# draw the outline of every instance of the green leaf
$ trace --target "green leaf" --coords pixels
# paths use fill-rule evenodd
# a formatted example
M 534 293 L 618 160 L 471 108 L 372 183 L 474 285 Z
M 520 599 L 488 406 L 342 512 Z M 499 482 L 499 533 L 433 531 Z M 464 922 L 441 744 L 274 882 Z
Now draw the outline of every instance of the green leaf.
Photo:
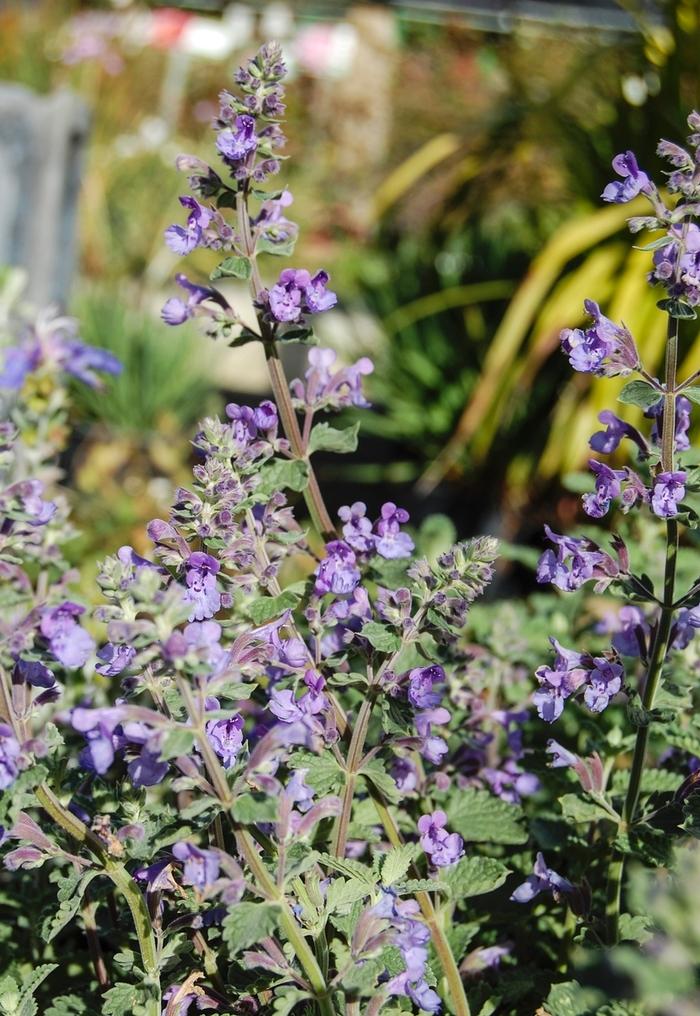
M 325 451 L 339 453 L 350 453 L 356 451 L 358 444 L 359 422 L 345 428 L 336 428 L 327 423 L 323 422 L 313 427 L 310 437 L 308 447 L 309 454 L 318 451 Z
M 237 798 L 233 805 L 233 817 L 236 821 L 246 825 L 262 822 L 276 822 L 278 815 L 278 804 L 276 798 L 265 795 L 256 796 L 246 793 Z
M 571 793 L 560 796 L 559 801 L 564 817 L 571 822 L 589 825 L 600 820 L 614 821 L 613 817 L 604 807 L 592 800 Z
M 445 808 L 451 830 L 458 832 L 466 842 L 486 842 L 502 844 L 521 844 L 527 840 L 527 832 L 524 826 L 524 814 L 520 806 L 508 803 L 483 790 L 468 789 L 454 797 Z
M 657 307 L 667 313 L 670 317 L 681 320 L 694 320 L 697 316 L 696 311 L 691 306 L 676 298 L 666 298 L 657 302 Z
M 289 758 L 288 765 L 293 768 L 302 768 L 307 770 L 304 781 L 315 790 L 318 796 L 325 796 L 341 789 L 344 784 L 344 773 L 333 756 L 329 753 L 318 756 L 314 755 L 309 752 L 297 751 Z
M 469 898 L 491 892 L 502 886 L 511 870 L 499 861 L 492 858 L 476 856 L 463 857 L 457 864 L 445 868 L 440 875 L 440 880 L 448 887 L 451 897 L 456 900 Z
M 282 994 L 277 996 L 274 1001 L 272 1011 L 275 1016 L 288 1016 L 299 1002 L 312 998 L 309 993 L 296 988 L 286 988 Z
M 550 1016 L 589 1016 L 590 1012 L 591 999 L 590 992 L 582 987 L 577 981 L 573 980 L 553 985 L 544 1004 L 544 1011 Z
M 57 996 L 53 1001 L 43 1016 L 98 1016 L 97 1011 L 91 1007 L 79 996 L 75 994 Z
M 102 1011 L 103 1016 L 132 1016 L 145 999 L 145 995 L 141 986 L 120 981 L 104 993 Z
M 681 394 L 687 397 L 688 399 L 697 404 L 700 404 L 700 387 L 696 386 L 691 386 L 687 388 L 684 388 Z
M 275 242 L 263 236 L 259 238 L 256 246 L 257 252 L 271 254 L 279 256 L 290 256 L 294 251 L 296 241 L 296 237 L 289 238 L 288 240 L 281 242 Z
M 299 459 L 288 460 L 275 458 L 262 466 L 259 473 L 261 481 L 256 490 L 256 495 L 262 495 L 266 497 L 283 488 L 301 492 L 307 487 L 309 475 L 309 467 L 307 463 Z
M 363 995 L 370 995 L 375 991 L 378 977 L 383 973 L 385 968 L 381 959 L 370 959 L 360 963 L 353 963 L 343 978 L 342 983 L 345 990 Z
M 650 921 L 648 917 L 643 915 L 634 916 L 628 913 L 624 913 L 620 915 L 619 924 L 619 938 L 623 941 L 633 941 L 640 945 L 644 945 L 653 938 L 653 934 L 649 929 L 650 925 Z
M 94 870 L 84 873 L 70 874 L 58 880 L 58 893 L 59 907 L 57 911 L 49 916 L 42 922 L 41 935 L 45 942 L 51 942 L 56 936 L 78 913 L 85 891 L 92 880 L 103 872 L 99 870 Z
M 245 605 L 245 611 L 255 625 L 260 625 L 278 617 L 286 610 L 295 608 L 299 602 L 300 595 L 289 590 L 285 590 L 277 596 L 261 597 Z
M 382 859 L 381 872 L 381 881 L 386 886 L 390 886 L 404 877 L 407 873 L 416 853 L 416 844 L 404 844 L 401 846 L 392 848 Z
M 388 653 L 397 652 L 401 645 L 401 640 L 397 634 L 388 626 L 374 621 L 369 621 L 363 625 L 360 634 L 369 641 L 373 648 L 381 652 Z
M 220 278 L 236 278 L 246 280 L 250 279 L 252 272 L 252 264 L 250 258 L 239 256 L 232 256 L 225 259 L 214 268 L 210 275 L 210 280 L 215 281 Z
M 330 854 L 322 853 L 318 855 L 320 863 L 333 870 L 337 871 L 341 874 L 353 879 L 364 882 L 368 887 L 373 888 L 377 885 L 378 880 L 374 872 L 366 865 L 354 860 L 347 858 L 340 858 Z
M 387 772 L 385 763 L 375 757 L 363 765 L 359 771 L 359 775 L 376 787 L 389 802 L 394 802 L 398 800 L 399 792 L 394 778 Z
M 165 761 L 183 755 L 187 755 L 191 752 L 194 743 L 195 735 L 194 731 L 181 727 L 168 730 L 163 739 L 160 751 L 160 758 Z
M 264 938 L 274 933 L 278 926 L 279 910 L 275 905 L 267 903 L 247 902 L 239 902 L 231 907 L 228 914 L 224 919 L 222 927 L 223 938 L 232 956 L 245 949 L 260 942 Z
M 374 889 L 363 879 L 354 878 L 346 879 L 342 877 L 338 877 L 331 882 L 328 888 L 326 896 L 326 905 L 329 913 L 345 912 L 357 901 L 363 899 Z
M 618 400 L 626 404 L 631 404 L 646 409 L 658 403 L 663 396 L 659 391 L 646 381 L 641 381 L 637 380 L 626 383 L 618 396 Z

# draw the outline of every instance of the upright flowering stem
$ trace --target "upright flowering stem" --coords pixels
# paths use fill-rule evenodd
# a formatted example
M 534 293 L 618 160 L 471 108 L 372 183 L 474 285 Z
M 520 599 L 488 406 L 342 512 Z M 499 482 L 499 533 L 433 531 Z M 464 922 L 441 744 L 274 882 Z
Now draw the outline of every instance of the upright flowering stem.
M 663 599 L 651 652 L 642 701 L 646 713 L 653 709 L 663 667 L 668 651 L 674 611 L 676 565 L 678 549 L 678 523 L 674 517 L 666 521 L 666 546 Z M 676 377 L 678 350 L 678 320 L 669 316 L 665 368 L 663 425 L 661 439 L 661 470 L 671 473 L 674 469 Z M 628 830 L 635 821 L 650 731 L 650 724 L 646 720 L 638 729 L 628 787 L 623 810 L 624 825 Z M 623 857 L 616 855 L 612 860 L 609 872 L 606 918 L 608 940 L 612 945 L 617 941 L 621 899 L 621 890 L 624 865 Z
M 289 392 L 289 385 L 273 334 L 262 313 L 258 311 L 258 322 L 263 343 L 270 382 L 284 432 L 295 458 L 306 460 L 309 468 L 308 484 L 304 491 L 304 496 L 311 519 L 318 532 L 326 539 L 335 537 L 335 530 L 323 498 L 313 467 L 308 460 L 306 448 Z M 257 254 L 251 232 L 247 188 L 246 186 L 237 196 L 238 225 L 242 243 L 251 262 L 250 290 L 255 301 L 263 287 L 257 263 Z

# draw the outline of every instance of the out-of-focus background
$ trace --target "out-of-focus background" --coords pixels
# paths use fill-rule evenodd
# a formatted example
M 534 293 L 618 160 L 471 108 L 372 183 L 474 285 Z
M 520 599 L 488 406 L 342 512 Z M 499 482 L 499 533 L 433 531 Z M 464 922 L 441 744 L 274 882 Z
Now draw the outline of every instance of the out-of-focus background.
M 253 345 L 235 351 L 215 346 L 193 329 L 167 329 L 158 318 L 179 263 L 162 242 L 163 229 L 183 218 L 177 198 L 185 183 L 172 164 L 180 151 L 211 158 L 211 117 L 240 60 L 269 38 L 282 42 L 289 65 L 287 155 L 281 179 L 294 193 L 293 218 L 303 225 L 293 264 L 330 270 L 340 307 L 319 321 L 319 335 L 347 361 L 367 353 L 378 365 L 368 384 L 375 412 L 365 412 L 358 453 L 321 462 L 321 478 L 333 508 L 361 495 L 373 509 L 388 497 L 407 506 L 416 522 L 436 511 L 450 516 L 460 536 L 487 530 L 513 542 L 536 543 L 543 519 L 568 526 L 578 511 L 576 472 L 585 464 L 586 440 L 615 387 L 573 375 L 558 349 L 559 330 L 582 321 L 584 297 L 595 296 L 612 318 L 625 320 L 652 363 L 661 356 L 665 323 L 644 280 L 645 253 L 634 250 L 624 225 L 631 208 L 600 205 L 614 154 L 631 147 L 646 168 L 655 168 L 655 138 L 683 138 L 687 111 L 698 102 L 700 7 L 698 0 L 560 2 L 556 0 L 395 0 L 389 3 L 291 2 L 250 3 L 210 0 L 170 6 L 120 0 L 84 4 L 65 0 L 5 0 L 0 13 L 0 261 L 25 266 L 31 299 L 60 301 L 81 320 L 83 339 L 116 352 L 126 369 L 104 394 L 81 398 L 80 426 L 65 457 L 86 549 L 92 558 L 125 542 L 143 547 L 143 522 L 165 510 L 172 488 L 190 474 L 189 441 L 198 418 L 234 399 L 255 401 L 267 394 L 263 358 Z M 699 340 L 684 350 L 688 366 L 700 367 Z M 303 350 L 291 349 L 290 374 L 303 370 Z

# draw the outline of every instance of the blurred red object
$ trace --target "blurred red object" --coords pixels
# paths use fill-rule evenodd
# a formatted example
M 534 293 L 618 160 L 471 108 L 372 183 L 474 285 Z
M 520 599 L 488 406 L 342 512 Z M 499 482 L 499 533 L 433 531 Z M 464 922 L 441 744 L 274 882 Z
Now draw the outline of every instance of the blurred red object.
M 162 8 L 152 12 L 151 20 L 150 42 L 155 48 L 169 49 L 176 45 L 188 23 L 193 18 L 193 14 L 174 8 Z

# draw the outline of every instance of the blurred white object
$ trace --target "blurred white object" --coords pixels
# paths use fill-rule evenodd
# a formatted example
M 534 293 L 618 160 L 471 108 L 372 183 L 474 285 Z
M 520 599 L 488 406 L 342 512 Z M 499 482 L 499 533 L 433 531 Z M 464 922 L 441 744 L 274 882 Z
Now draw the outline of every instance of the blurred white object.
M 259 33 L 262 38 L 267 39 L 282 40 L 292 36 L 295 28 L 294 16 L 291 7 L 285 2 L 272 2 L 266 6 L 261 16 Z
M 302 28 L 299 32 L 294 44 L 294 53 L 297 65 L 312 76 L 340 79 L 346 77 L 352 69 L 358 47 L 358 33 L 353 25 L 342 22 L 332 24 L 317 24 Z
M 241 48 L 245 46 L 253 39 L 255 27 L 255 19 L 253 11 L 247 5 L 240 3 L 231 3 L 224 9 L 222 20 L 233 39 L 236 48 Z
M 190 55 L 215 60 L 222 60 L 228 57 L 239 43 L 231 26 L 228 22 L 202 17 L 193 17 L 185 26 L 178 40 L 178 48 Z

